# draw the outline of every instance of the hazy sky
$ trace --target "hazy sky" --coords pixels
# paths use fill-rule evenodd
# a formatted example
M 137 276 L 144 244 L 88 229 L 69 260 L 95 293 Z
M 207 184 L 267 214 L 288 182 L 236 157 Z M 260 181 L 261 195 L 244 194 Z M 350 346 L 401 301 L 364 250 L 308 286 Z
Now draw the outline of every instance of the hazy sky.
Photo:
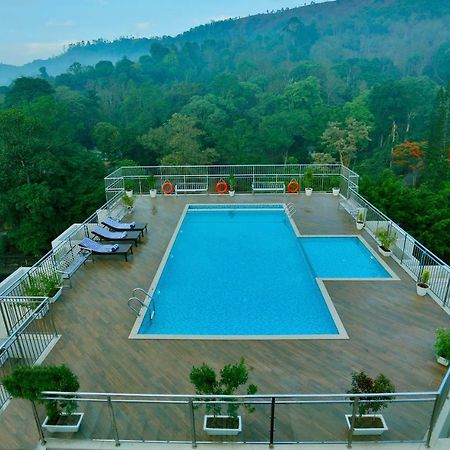
M 11 64 L 22 64 L 38 58 L 46 58 L 60 53 L 65 45 L 83 40 L 90 40 L 99 38 L 112 39 L 124 36 L 146 37 L 165 35 L 175 35 L 197 25 L 231 17 L 244 16 L 274 9 L 304 5 L 306 0 L 0 0 L 0 62 Z

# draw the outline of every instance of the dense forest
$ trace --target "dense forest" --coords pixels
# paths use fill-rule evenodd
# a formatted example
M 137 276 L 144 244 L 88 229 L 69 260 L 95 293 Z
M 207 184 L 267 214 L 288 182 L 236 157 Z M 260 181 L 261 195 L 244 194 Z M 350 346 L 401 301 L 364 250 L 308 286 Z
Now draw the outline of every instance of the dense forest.
M 52 76 L 43 65 L 36 77 L 20 77 L 0 90 L 0 230 L 0 253 L 38 255 L 49 248 L 49 242 L 72 222 L 79 221 L 101 204 L 103 197 L 102 177 L 113 168 L 125 164 L 298 163 L 342 161 L 362 175 L 361 193 L 442 258 L 449 260 L 450 219 L 449 214 L 450 78 L 450 3 L 437 1 L 344 0 L 205 25 L 174 38 L 148 40 L 140 56 L 96 60 L 92 65 L 73 61 L 65 72 Z M 102 48 L 131 45 L 132 38 L 111 43 L 101 42 L 75 45 L 67 53 L 99 55 Z

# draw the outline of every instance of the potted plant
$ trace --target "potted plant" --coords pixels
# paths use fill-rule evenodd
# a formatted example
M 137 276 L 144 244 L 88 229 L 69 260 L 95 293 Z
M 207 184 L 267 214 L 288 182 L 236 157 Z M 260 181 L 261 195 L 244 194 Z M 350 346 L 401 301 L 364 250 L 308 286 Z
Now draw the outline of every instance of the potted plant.
M 156 183 L 156 179 L 154 175 L 150 175 L 148 178 L 149 191 L 151 199 L 152 198 L 156 198 L 157 192 L 156 188 L 155 190 Z
M 122 200 L 123 204 L 131 211 L 133 207 L 134 203 L 134 198 L 125 194 L 124 196 L 123 194 Z
M 331 179 L 331 183 L 333 196 L 338 196 L 340 192 L 340 177 L 332 177 Z
M 360 401 L 358 405 L 358 414 L 355 418 L 353 433 L 355 435 L 379 435 L 388 430 L 386 423 L 382 415 L 376 413 L 387 406 L 389 400 L 395 398 L 391 396 L 381 396 L 379 397 L 360 397 Z M 383 394 L 395 392 L 395 388 L 391 381 L 384 375 L 380 374 L 374 379 L 370 378 L 364 371 L 352 373 L 352 383 L 351 388 L 347 393 L 354 394 L 374 394 L 378 393 Z M 351 429 L 352 415 L 345 415 L 348 427 Z
M 309 167 L 304 174 L 303 183 L 305 187 L 305 192 L 306 196 L 311 196 L 313 191 L 313 170 Z
M 376 231 L 375 235 L 378 240 L 379 244 L 378 249 L 380 253 L 384 256 L 388 257 L 392 254 L 391 247 L 396 241 L 397 237 L 395 233 L 391 233 L 388 229 L 381 229 Z
M 63 289 L 60 276 L 55 272 L 48 273 L 35 271 L 29 277 L 23 284 L 23 291 L 25 296 L 30 297 L 49 297 L 49 301 L 52 303 L 59 299 L 62 293 L 62 289 Z
M 240 386 L 244 386 L 248 381 L 248 370 L 243 357 L 238 364 L 226 364 L 220 372 L 220 379 L 218 379 L 216 371 L 204 363 L 199 367 L 193 367 L 190 373 L 190 381 L 194 385 L 196 393 L 200 395 L 233 395 Z M 237 435 L 242 429 L 242 417 L 237 415 L 239 404 L 231 401 L 227 404 L 227 414 L 222 414 L 222 410 L 223 404 L 217 403 L 208 403 L 208 399 L 206 399 L 206 412 L 211 414 L 206 414 L 204 418 L 204 430 L 210 435 Z M 257 391 L 257 387 L 253 384 L 249 384 L 246 391 L 248 395 L 254 395 Z M 245 405 L 249 412 L 253 412 L 254 408 L 249 405 Z
M 416 287 L 417 295 L 421 296 L 425 296 L 427 293 L 429 288 L 430 270 L 426 268 L 424 269 L 423 269 L 422 273 L 417 283 L 416 282 Z
M 438 328 L 436 331 L 436 339 L 435 343 L 434 348 L 436 352 L 437 362 L 444 366 L 448 366 L 450 361 L 450 329 Z
M 364 208 L 359 208 L 361 209 L 358 209 L 356 220 L 356 224 L 357 230 L 361 230 L 364 228 L 365 222 L 365 212 Z
M 30 367 L 24 366 L 16 368 L 10 375 L 4 378 L 3 383 L 5 387 L 12 396 L 25 399 L 43 404 L 46 410 L 47 416 L 42 426 L 50 432 L 74 432 L 78 431 L 84 414 L 74 412 L 77 406 L 76 401 L 72 399 L 64 400 L 42 400 L 42 392 L 47 391 L 76 392 L 79 388 L 79 383 L 77 378 L 66 365 L 56 366 L 45 366 L 44 365 Z
M 130 180 L 125 180 L 124 185 L 125 190 L 125 194 L 129 197 L 132 197 L 133 195 L 133 189 L 134 183 Z
M 235 195 L 236 185 L 236 179 L 234 175 L 232 174 L 231 173 L 228 180 L 229 196 L 232 197 Z

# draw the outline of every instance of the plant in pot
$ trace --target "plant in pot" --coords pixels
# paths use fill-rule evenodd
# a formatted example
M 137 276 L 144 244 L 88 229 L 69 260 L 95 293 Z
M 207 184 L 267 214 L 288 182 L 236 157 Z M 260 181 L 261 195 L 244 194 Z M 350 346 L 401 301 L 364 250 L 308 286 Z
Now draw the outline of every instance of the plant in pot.
M 429 287 L 430 274 L 431 276 L 430 269 L 424 268 L 416 284 L 416 287 L 417 295 L 421 296 L 425 296 L 427 294 Z
M 362 230 L 364 228 L 365 222 L 365 212 L 364 208 L 360 208 L 359 210 L 358 208 L 356 219 L 356 226 L 358 230 Z
M 122 198 L 122 201 L 125 206 L 130 210 L 132 210 L 134 203 L 134 198 L 129 196 L 125 194 Z
M 132 197 L 133 195 L 133 189 L 134 185 L 132 181 L 130 180 L 125 180 L 124 185 L 125 190 L 125 194 L 129 197 Z
M 306 196 L 311 196 L 313 191 L 313 170 L 310 168 L 308 168 L 305 173 L 303 179 L 303 183 L 305 187 L 305 192 Z
M 48 273 L 35 271 L 23 282 L 23 292 L 26 297 L 49 297 L 49 301 L 52 303 L 59 299 L 62 293 L 62 289 L 61 277 L 55 272 Z M 29 304 L 29 306 L 35 305 L 35 301 L 33 304 Z
M 447 367 L 450 361 L 450 329 L 438 328 L 436 331 L 436 339 L 434 347 L 436 353 L 437 361 L 440 364 Z
M 237 184 L 235 176 L 232 174 L 231 173 L 228 179 L 229 196 L 232 197 L 235 195 L 236 188 L 236 184 Z
M 154 175 L 150 175 L 148 178 L 149 191 L 151 199 L 152 198 L 156 198 L 157 192 L 156 187 L 155 189 L 156 183 L 156 179 Z
M 357 414 L 355 417 L 353 435 L 381 435 L 384 431 L 389 430 L 382 415 L 377 413 L 388 405 L 388 400 L 394 399 L 394 396 L 375 396 L 373 397 L 360 397 L 359 400 Z M 395 388 L 391 381 L 384 375 L 380 374 L 374 379 L 370 378 L 364 371 L 352 373 L 352 381 L 351 388 L 347 393 L 354 394 L 387 394 L 395 392 Z M 352 415 L 345 415 L 348 427 L 351 429 Z
M 332 177 L 331 180 L 332 192 L 334 196 L 338 196 L 340 192 L 340 177 Z
M 388 229 L 381 229 L 376 231 L 375 235 L 378 240 L 379 244 L 378 249 L 381 254 L 386 257 L 392 255 L 391 247 L 396 241 L 397 237 L 395 233 L 391 233 Z
M 220 372 L 220 378 L 218 378 L 215 370 L 204 363 L 199 367 L 193 367 L 190 373 L 190 381 L 194 385 L 196 393 L 200 395 L 233 395 L 240 386 L 246 385 L 248 381 L 249 371 L 243 357 L 238 364 L 226 364 Z M 204 418 L 204 430 L 210 435 L 237 435 L 242 429 L 242 418 L 237 413 L 240 405 L 231 399 L 227 406 L 227 413 L 222 415 L 222 409 L 224 405 L 220 403 L 209 403 L 210 399 L 205 399 L 206 410 L 206 414 Z M 253 384 L 248 384 L 246 392 L 249 396 L 257 393 L 257 386 Z M 250 412 L 254 412 L 254 407 L 246 405 L 246 409 Z
M 74 392 L 79 389 L 79 383 L 77 378 L 68 367 L 63 365 L 59 366 L 38 366 L 28 367 L 24 366 L 16 368 L 10 375 L 4 378 L 3 383 L 5 387 L 12 396 L 25 399 L 45 405 L 47 416 L 42 426 L 49 431 L 54 432 L 78 432 L 84 413 L 75 413 L 77 405 L 76 401 L 69 397 L 65 400 L 46 400 L 42 399 L 42 392 L 47 391 Z

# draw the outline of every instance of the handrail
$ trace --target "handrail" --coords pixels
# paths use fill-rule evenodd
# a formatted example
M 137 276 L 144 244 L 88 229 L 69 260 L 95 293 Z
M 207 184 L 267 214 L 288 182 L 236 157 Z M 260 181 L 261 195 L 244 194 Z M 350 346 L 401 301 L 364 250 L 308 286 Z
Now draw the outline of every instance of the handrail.
M 141 309 L 142 308 L 147 306 L 138 298 L 134 296 L 133 296 L 129 298 L 127 304 L 130 309 L 138 316 L 140 315 L 140 309 L 139 311 L 132 306 L 132 301 L 136 301 L 141 305 Z

